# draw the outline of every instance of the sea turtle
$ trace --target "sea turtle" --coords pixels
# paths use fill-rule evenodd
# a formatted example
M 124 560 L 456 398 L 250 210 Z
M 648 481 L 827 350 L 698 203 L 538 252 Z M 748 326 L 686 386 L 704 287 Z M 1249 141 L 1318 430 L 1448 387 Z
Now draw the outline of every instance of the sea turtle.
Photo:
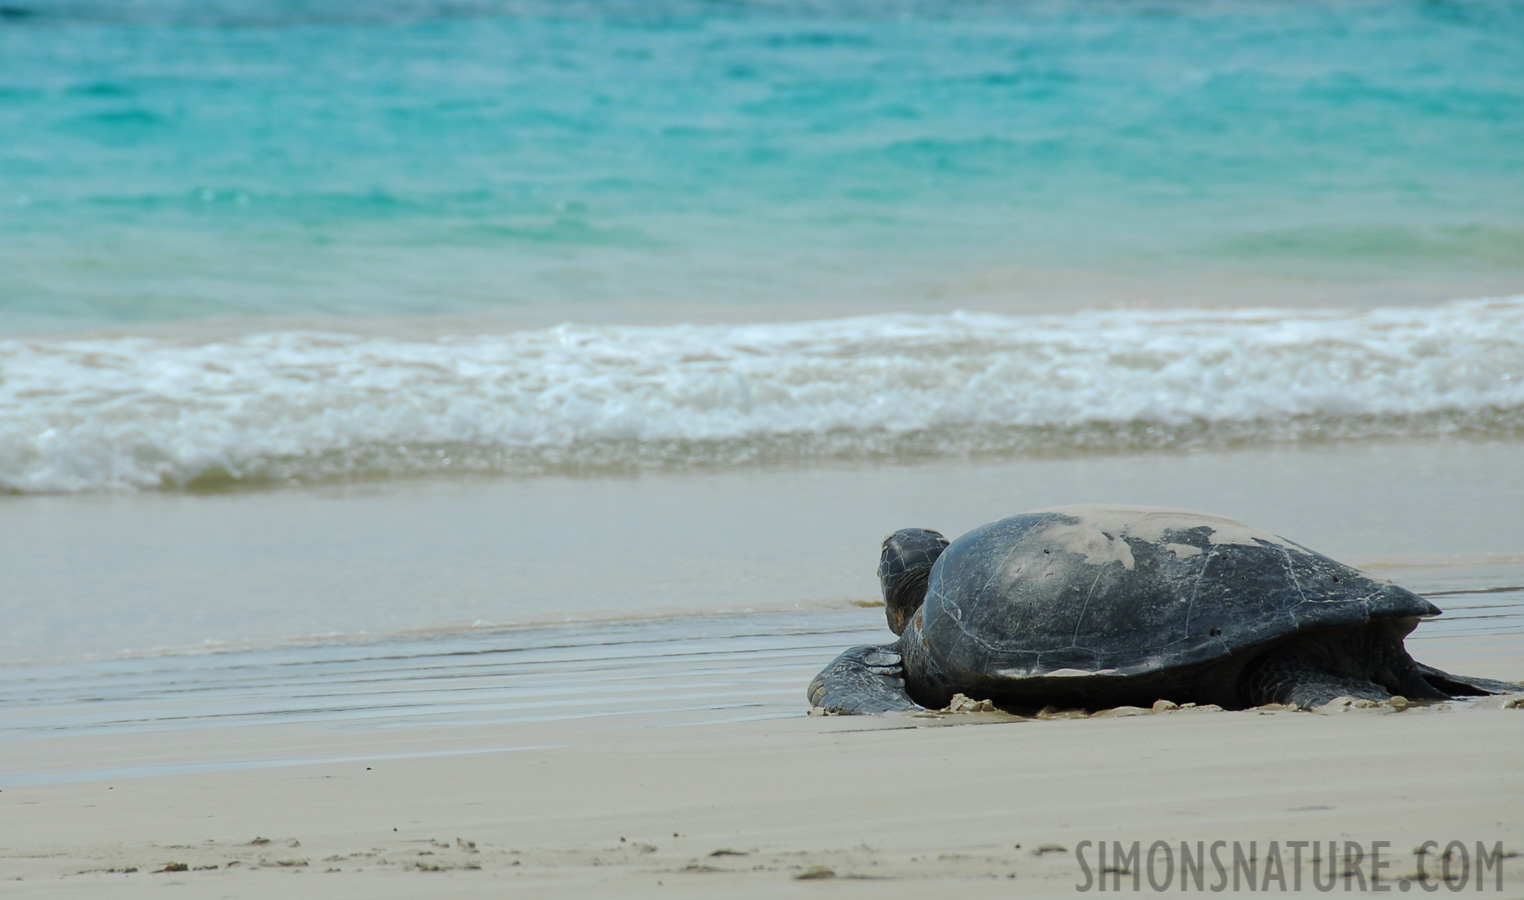
M 1242 708 L 1274 703 L 1314 707 L 1338 698 L 1438 700 L 1521 690 L 1519 685 L 1447 674 L 1412 660 L 1402 642 L 1419 621 L 1441 611 L 1420 596 L 1278 537 L 1227 518 L 1181 510 L 1117 506 L 1070 506 L 1030 512 L 985 525 L 950 543 L 935 530 L 905 529 L 886 537 L 878 570 L 890 628 L 901 637 L 891 645 L 858 647 L 845 651 L 813 680 L 807 693 L 812 704 L 834 713 L 875 713 L 945 707 L 955 693 L 992 701 L 1002 708 L 1149 706 L 1161 699 Z

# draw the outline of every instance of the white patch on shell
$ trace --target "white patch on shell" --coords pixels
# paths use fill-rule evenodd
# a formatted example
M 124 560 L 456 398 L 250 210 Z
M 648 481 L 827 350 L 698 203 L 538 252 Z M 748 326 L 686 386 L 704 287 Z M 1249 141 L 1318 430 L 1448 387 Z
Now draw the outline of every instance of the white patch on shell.
M 1117 673 L 1115 669 L 1106 669 L 1094 671 L 1090 671 L 1072 668 L 1064 668 L 1042 673 L 1042 677 L 1084 677 L 1112 675 Z
M 1088 565 L 1101 565 L 1112 562 L 1120 562 L 1124 568 L 1130 570 L 1134 568 L 1135 562 L 1130 546 L 1115 532 L 1110 534 L 1086 521 L 1075 523 L 1054 523 L 1041 532 L 1042 538 L 1069 551 L 1083 556 Z
M 1234 520 L 1209 514 L 1176 509 L 1127 506 L 1077 505 L 1034 511 L 1059 514 L 1079 521 L 1073 522 L 1055 522 L 1040 533 L 1040 537 L 1068 551 L 1083 556 L 1086 562 L 1094 566 L 1119 561 L 1126 570 L 1134 569 L 1135 561 L 1125 538 L 1159 544 L 1166 533 L 1187 531 L 1205 526 L 1211 530 L 1207 541 L 1214 546 L 1229 545 L 1258 546 L 1260 542 L 1285 547 L 1293 546 L 1283 539 Z M 1201 548 L 1176 543 L 1163 544 L 1179 558 L 1200 555 Z

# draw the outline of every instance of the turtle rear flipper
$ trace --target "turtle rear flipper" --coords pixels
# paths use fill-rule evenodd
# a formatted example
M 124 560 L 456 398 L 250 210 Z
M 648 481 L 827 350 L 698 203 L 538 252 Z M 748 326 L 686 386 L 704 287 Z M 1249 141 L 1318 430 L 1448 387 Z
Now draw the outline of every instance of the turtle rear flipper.
M 1332 671 L 1315 663 L 1305 653 L 1284 649 L 1263 654 L 1246 666 L 1240 678 L 1240 693 L 1248 706 L 1286 704 L 1308 709 L 1324 705 L 1338 698 L 1349 697 L 1380 702 L 1391 699 L 1392 693 L 1370 679 Z
M 1520 692 L 1524 692 L 1524 685 L 1491 679 L 1454 675 L 1423 664 L 1415 662 L 1416 667 L 1425 680 L 1435 688 L 1452 696 L 1484 696 Z
M 1347 673 L 1333 671 L 1316 662 L 1315 658 L 1293 646 L 1264 654 L 1246 667 L 1239 682 L 1242 695 L 1253 706 L 1275 703 L 1294 704 L 1303 708 L 1321 706 L 1337 698 L 1346 696 L 1382 702 L 1393 697 L 1393 691 L 1374 680 Z M 1412 660 L 1399 647 L 1397 664 L 1388 673 L 1396 682 L 1396 691 L 1411 700 L 1441 700 L 1524 691 L 1524 686 L 1495 680 L 1451 675 Z
M 858 646 L 845 651 L 815 677 L 809 686 L 808 695 L 812 705 L 834 714 L 878 714 L 901 711 L 914 711 L 923 709 L 911 699 L 905 689 L 904 672 L 900 655 L 893 646 Z

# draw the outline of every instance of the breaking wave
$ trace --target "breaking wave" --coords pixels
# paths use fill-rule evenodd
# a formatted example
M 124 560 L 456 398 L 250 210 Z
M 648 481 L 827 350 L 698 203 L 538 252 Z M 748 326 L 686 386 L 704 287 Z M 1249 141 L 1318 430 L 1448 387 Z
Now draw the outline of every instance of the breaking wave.
M 0 340 L 0 490 L 20 493 L 229 487 L 467 473 L 537 475 L 1037 453 L 1102 452 L 1448 434 L 1524 437 L 1524 297 L 1348 312 L 1252 311 L 1122 311 L 1022 317 L 989 314 L 887 315 L 830 321 L 738 326 L 600 327 L 565 325 L 540 331 L 422 340 L 286 331 L 212 342 L 140 337 Z

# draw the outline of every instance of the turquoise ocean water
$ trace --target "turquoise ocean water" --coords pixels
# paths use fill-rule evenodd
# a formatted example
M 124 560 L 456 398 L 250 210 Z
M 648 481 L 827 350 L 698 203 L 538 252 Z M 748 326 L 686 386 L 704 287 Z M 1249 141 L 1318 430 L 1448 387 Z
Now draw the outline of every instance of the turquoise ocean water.
M 1464 433 L 1515 439 L 1524 425 L 1524 175 L 1524 4 L 1417 2 L 588 2 L 17 0 L 0 10 L 0 490 L 23 493 L 262 485 L 459 471 L 517 474 L 1154 447 Z
M 1168 281 L 1202 276 L 1351 279 L 1517 279 L 1524 267 L 1524 5 L 1516 3 L 1262 2 L 461 2 L 402 0 L 16 2 L 0 21 L 0 327 L 8 331 L 74 330 L 215 317 L 430 315 L 554 307 L 553 321 L 579 319 L 579 306 L 707 308 L 724 318 L 767 317 L 769 308 L 893 310 L 914 302 L 997 304 L 1022 280 L 1087 272 Z

